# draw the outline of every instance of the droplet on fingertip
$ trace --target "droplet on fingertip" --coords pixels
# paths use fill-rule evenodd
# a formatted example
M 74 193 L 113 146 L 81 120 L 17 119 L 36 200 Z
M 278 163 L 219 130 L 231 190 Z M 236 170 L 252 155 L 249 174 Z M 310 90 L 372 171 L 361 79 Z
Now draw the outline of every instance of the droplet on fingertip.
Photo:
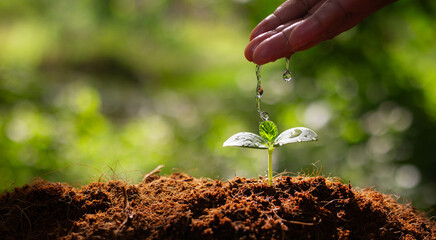
M 283 73 L 283 80 L 287 82 L 288 82 L 292 80 L 292 76 L 290 72 L 287 70 Z
M 283 74 L 283 79 L 287 82 L 291 81 L 292 80 L 292 76 L 290 70 L 290 58 L 288 58 L 290 57 L 286 58 L 286 63 L 285 65 L 286 69 L 284 73 Z

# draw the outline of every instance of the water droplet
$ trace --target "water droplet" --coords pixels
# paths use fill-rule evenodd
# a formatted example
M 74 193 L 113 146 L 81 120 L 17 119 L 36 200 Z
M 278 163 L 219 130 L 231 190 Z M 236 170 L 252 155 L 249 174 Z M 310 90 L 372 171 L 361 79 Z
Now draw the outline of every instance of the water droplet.
M 261 86 L 261 71 L 262 65 L 256 65 L 255 71 L 257 80 L 256 95 L 256 108 L 259 113 L 261 112 L 261 100 L 260 100 L 262 96 L 263 92 L 263 90 Z
M 283 144 L 284 143 L 279 143 L 279 146 L 282 146 Z
M 257 80 L 256 95 L 256 108 L 262 121 L 267 121 L 269 120 L 269 116 L 267 112 L 261 110 L 261 98 L 263 94 L 264 90 L 262 89 L 261 82 L 261 71 L 262 65 L 256 65 L 256 76 Z
M 260 72 L 262 67 L 262 65 L 256 65 L 256 75 L 259 76 L 260 76 Z
M 313 141 L 317 141 L 319 139 L 315 138 L 312 138 Z
M 292 76 L 290 71 L 290 67 L 288 66 L 290 66 L 289 61 L 290 63 L 290 58 L 286 58 L 286 66 L 285 64 L 286 69 L 284 73 L 283 74 L 283 79 L 287 82 L 288 82 L 292 80 Z
M 261 98 L 263 93 L 263 90 L 260 84 L 258 84 L 257 87 L 256 94 L 257 92 L 256 96 L 257 98 Z
M 262 120 L 263 121 L 268 121 L 269 120 L 269 116 L 267 112 L 263 111 L 261 112 L 260 113 L 260 117 Z
M 298 139 L 297 142 L 302 142 L 302 140 L 300 139 Z
M 283 73 L 283 79 L 287 82 L 291 81 L 292 80 L 292 76 L 290 72 L 287 70 Z

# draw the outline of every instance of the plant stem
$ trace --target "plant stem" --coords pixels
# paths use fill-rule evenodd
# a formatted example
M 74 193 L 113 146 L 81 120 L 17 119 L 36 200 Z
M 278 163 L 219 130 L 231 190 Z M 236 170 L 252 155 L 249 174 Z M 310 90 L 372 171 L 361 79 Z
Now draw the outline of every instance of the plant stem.
M 268 169 L 268 173 L 269 185 L 271 186 L 273 185 L 272 180 L 272 156 L 274 148 L 275 147 L 270 147 L 272 148 L 268 148 L 268 164 L 269 168 Z

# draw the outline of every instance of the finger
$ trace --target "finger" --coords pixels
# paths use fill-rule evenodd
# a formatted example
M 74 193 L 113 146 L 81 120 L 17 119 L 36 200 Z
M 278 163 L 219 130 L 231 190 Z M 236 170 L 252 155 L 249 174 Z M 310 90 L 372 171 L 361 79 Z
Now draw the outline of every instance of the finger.
M 293 24 L 302 19 L 297 19 L 299 20 L 292 21 L 286 24 L 278 26 L 276 29 L 266 32 L 262 34 L 251 40 L 249 44 L 247 46 L 244 53 L 247 60 L 252 61 L 253 61 L 253 55 L 255 48 L 257 48 L 258 45 L 266 39 L 269 38 Z
M 350 0 L 328 0 L 320 6 L 317 4 L 309 11 L 307 19 L 297 28 L 292 33 L 289 44 L 294 52 L 305 50 L 325 40 L 333 38 L 343 32 L 348 30 L 356 25 L 361 21 L 372 13 L 389 4 L 397 0 L 366 1 Z
M 249 61 L 253 61 L 253 54 L 258 45 L 266 39 L 269 38 L 277 33 L 276 31 L 270 31 L 262 34 L 251 40 L 245 49 L 244 54 L 247 60 Z
M 260 22 L 253 30 L 250 35 L 250 40 L 251 40 L 264 33 L 275 29 L 279 26 L 285 24 L 285 23 L 296 19 L 301 18 L 306 15 L 309 10 L 320 0 L 288 0 L 282 4 L 275 10 L 273 14 L 270 15 Z
M 350 29 L 355 26 L 359 23 L 364 19 L 376 11 L 385 6 L 397 0 L 386 0 L 371 2 L 361 2 L 356 0 L 352 1 L 348 0 L 338 0 L 339 5 L 344 9 L 347 9 L 345 15 L 340 22 L 340 24 L 335 28 L 328 28 L 326 34 L 326 39 L 331 39 L 340 34 Z
M 384 0 L 370 1 L 350 0 L 337 0 L 339 4 L 340 5 L 345 9 L 346 9 L 351 12 L 356 13 L 367 16 L 385 6 L 398 0 Z
M 301 24 L 294 29 L 290 36 L 289 42 L 290 48 L 294 51 L 301 51 L 311 47 L 319 43 L 332 37 L 330 29 L 336 29 L 341 28 L 341 24 L 345 18 L 350 18 L 347 16 L 353 16 L 347 9 L 343 7 L 339 1 L 326 1 L 310 16 L 304 20 L 303 20 Z
M 288 57 L 293 54 L 288 46 L 288 40 L 282 36 L 284 34 L 278 33 L 259 44 L 259 45 L 255 50 L 253 54 L 253 62 L 261 65 L 265 64 L 269 62 L 272 62 L 278 59 L 286 56 Z
M 306 17 L 311 15 L 319 9 L 319 7 L 323 5 L 327 0 L 322 0 L 324 1 L 321 1 L 317 3 L 307 12 Z
M 280 58 L 286 57 L 290 57 L 293 53 L 292 49 L 290 48 L 289 41 L 289 37 L 291 33 L 294 29 L 300 22 L 296 22 L 270 37 L 261 42 L 254 50 L 253 55 L 253 62 L 257 64 L 263 64 L 274 61 Z

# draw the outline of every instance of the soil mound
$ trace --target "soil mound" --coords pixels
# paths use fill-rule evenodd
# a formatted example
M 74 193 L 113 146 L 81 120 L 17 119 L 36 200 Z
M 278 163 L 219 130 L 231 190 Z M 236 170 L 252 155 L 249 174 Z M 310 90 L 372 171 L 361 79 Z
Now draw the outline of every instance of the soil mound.
M 436 223 L 416 212 L 411 206 L 397 203 L 392 197 L 370 190 L 359 190 L 335 180 L 322 177 L 297 177 L 281 176 L 274 179 L 274 186 L 270 187 L 265 179 L 248 179 L 236 177 L 226 182 L 195 178 L 179 173 L 175 173 L 167 177 L 151 175 L 140 184 L 132 185 L 122 181 L 94 182 L 78 190 L 62 183 L 39 182 L 21 187 L 5 193 L 0 198 L 0 235 L 2 239 L 206 239 L 436 239 Z

